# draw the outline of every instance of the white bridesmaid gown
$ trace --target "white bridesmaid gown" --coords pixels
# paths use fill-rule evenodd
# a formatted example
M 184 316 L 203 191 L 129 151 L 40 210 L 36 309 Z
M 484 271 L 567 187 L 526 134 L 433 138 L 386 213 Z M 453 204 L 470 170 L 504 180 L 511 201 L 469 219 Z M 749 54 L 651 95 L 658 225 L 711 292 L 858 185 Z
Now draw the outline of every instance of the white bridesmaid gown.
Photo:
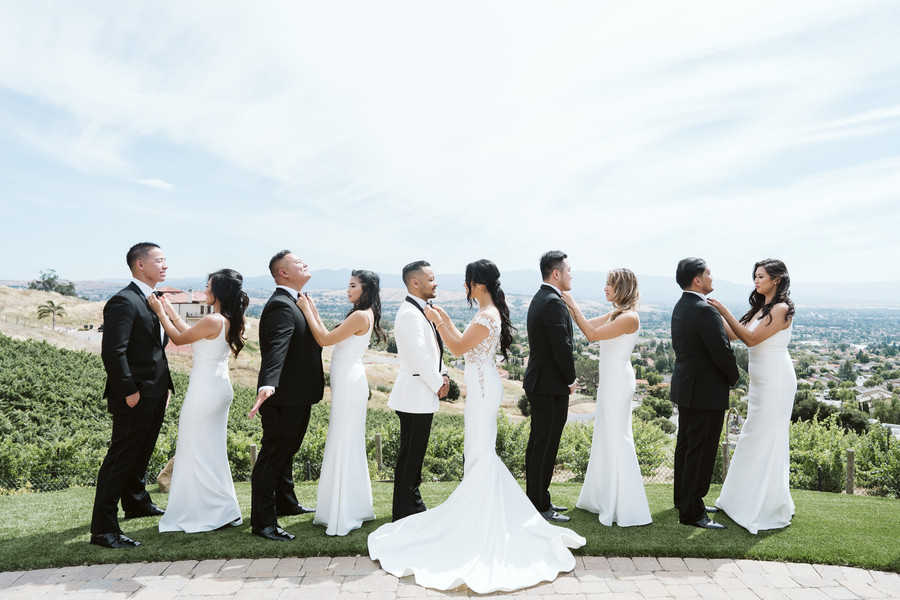
M 360 527 L 363 522 L 375 519 L 365 443 L 366 410 L 369 392 L 362 357 L 369 344 L 372 328 L 371 322 L 367 334 L 353 335 L 334 345 L 331 362 L 330 377 L 332 393 L 331 409 L 322 467 L 317 490 L 317 505 L 313 524 L 326 526 L 326 535 L 343 536 Z
M 748 415 L 740 433 L 733 458 L 716 505 L 738 524 L 753 534 L 761 531 L 789 526 L 795 507 L 789 490 L 789 426 L 797 386 L 795 372 L 787 348 L 791 335 L 792 325 L 749 349 L 749 368 Z M 759 323 L 759 319 L 748 325 L 752 331 Z
M 499 343 L 500 321 L 478 312 L 471 323 L 484 325 L 490 332 L 487 338 L 465 355 L 465 378 L 467 389 L 465 411 L 464 478 L 442 505 L 382 526 L 368 536 L 370 558 L 380 561 L 383 569 L 397 576 L 414 575 L 417 584 L 441 590 L 451 589 L 463 584 L 476 593 L 516 590 L 554 579 L 559 573 L 573 570 L 576 561 L 569 549 L 584 546 L 585 539 L 567 528 L 552 525 L 542 518 L 496 453 L 497 412 L 502 398 L 502 386 L 494 360 Z
M 637 332 L 602 341 L 599 358 L 599 378 L 591 452 L 583 486 L 576 507 L 598 514 L 599 523 L 610 527 L 614 522 L 622 527 L 650 524 L 652 520 L 633 441 L 631 404 L 635 389 L 635 376 L 630 358 L 638 337 Z
M 193 364 L 188 387 L 180 414 L 172 477 L 167 507 L 159 523 L 159 532 L 180 531 L 190 533 L 210 531 L 229 524 L 237 526 L 242 523 L 240 510 L 234 488 L 226 446 L 228 414 L 233 397 L 233 389 L 230 382 L 228 360 L 230 348 L 226 340 L 226 320 L 221 316 L 222 327 L 218 337 L 212 340 L 202 339 L 192 343 Z

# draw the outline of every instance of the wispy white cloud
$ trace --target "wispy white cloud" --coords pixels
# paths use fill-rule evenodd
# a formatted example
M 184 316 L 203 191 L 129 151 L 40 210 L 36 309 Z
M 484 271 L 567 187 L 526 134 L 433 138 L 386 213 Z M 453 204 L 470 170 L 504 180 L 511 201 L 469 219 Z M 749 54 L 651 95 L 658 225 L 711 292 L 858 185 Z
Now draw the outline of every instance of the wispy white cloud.
M 141 179 L 131 180 L 134 182 L 146 186 L 160 189 L 168 192 L 173 190 L 175 186 L 172 184 L 165 181 L 158 179 L 151 178 L 147 179 Z
M 885 217 L 865 225 L 873 238 L 887 238 L 887 224 L 896 219 L 899 182 L 890 172 L 900 148 L 884 140 L 900 123 L 895 4 L 879 0 L 818 0 L 737 4 L 716 2 L 618 4 L 579 2 L 554 6 L 535 2 L 435 5 L 414 2 L 329 4 L 138 3 L 97 5 L 10 3 L 0 8 L 0 89 L 33 102 L 38 116 L 20 120 L 14 129 L 32 148 L 99 181 L 129 181 L 169 191 L 173 202 L 183 186 L 199 192 L 188 205 L 199 215 L 210 202 L 245 210 L 238 235 L 249 245 L 302 240 L 325 267 L 358 264 L 361 249 L 374 268 L 392 268 L 414 253 L 448 264 L 490 254 L 509 268 L 533 267 L 537 253 L 560 245 L 590 261 L 630 265 L 649 274 L 668 274 L 670 263 L 683 253 L 720 253 L 727 272 L 741 275 L 765 248 L 795 256 L 812 279 L 821 279 L 821 259 L 805 261 L 802 248 L 831 252 L 839 265 L 846 255 L 839 230 L 858 231 L 853 207 L 868 206 Z M 243 173 L 247 185 L 228 196 L 209 192 L 216 176 L 202 168 L 175 189 L 171 149 Z M 820 230 L 837 240 L 819 248 Z M 139 178 L 149 171 L 160 179 Z

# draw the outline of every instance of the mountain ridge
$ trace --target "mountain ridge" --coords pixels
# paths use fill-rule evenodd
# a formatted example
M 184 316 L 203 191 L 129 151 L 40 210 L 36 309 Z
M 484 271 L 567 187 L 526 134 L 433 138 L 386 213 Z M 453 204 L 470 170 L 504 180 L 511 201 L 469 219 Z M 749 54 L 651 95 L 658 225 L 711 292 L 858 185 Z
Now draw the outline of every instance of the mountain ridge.
M 792 299 L 799 304 L 809 306 L 900 306 L 900 281 L 894 282 L 864 282 L 851 285 L 832 283 L 797 283 L 792 285 Z M 648 275 L 638 275 L 642 303 L 649 305 L 674 305 L 681 293 L 673 278 Z M 572 291 L 577 299 L 605 301 L 606 271 L 577 271 L 573 273 Z M 512 270 L 501 275 L 501 283 L 506 294 L 513 296 L 531 296 L 541 283 L 538 270 Z M 304 289 L 309 292 L 327 291 L 345 289 L 352 269 L 321 269 L 312 271 L 312 278 Z M 75 281 L 76 290 L 80 295 L 88 292 L 96 298 L 111 295 L 130 280 L 123 278 Z M 714 279 L 715 291 L 711 295 L 728 304 L 746 303 L 752 286 Z M 463 273 L 438 273 L 436 277 L 439 291 L 461 291 L 464 280 Z M 206 283 L 205 276 L 166 279 L 165 285 L 185 290 L 202 290 Z M 271 291 L 275 286 L 270 275 L 244 277 L 244 288 L 249 291 Z M 400 274 L 380 274 L 382 291 L 404 289 Z M 26 287 L 28 282 L 17 280 L 0 280 L 0 284 L 12 287 Z

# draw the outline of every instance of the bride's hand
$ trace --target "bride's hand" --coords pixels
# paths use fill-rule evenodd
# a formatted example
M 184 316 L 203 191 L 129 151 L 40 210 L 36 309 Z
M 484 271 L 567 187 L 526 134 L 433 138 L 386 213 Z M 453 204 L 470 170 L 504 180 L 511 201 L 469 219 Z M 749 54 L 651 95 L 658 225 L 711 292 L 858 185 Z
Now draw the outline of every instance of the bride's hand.
M 707 302 L 717 310 L 720 314 L 724 316 L 726 312 L 728 312 L 727 308 L 719 301 L 713 298 L 707 298 Z
M 561 298 L 568 308 L 575 310 L 577 309 L 577 305 L 570 291 L 562 291 L 561 294 Z
M 434 306 L 434 309 L 440 314 L 441 318 L 445 323 L 449 323 L 450 322 L 450 318 L 448 314 L 442 307 L 438 306 Z
M 310 309 L 311 302 L 304 293 L 301 292 L 298 297 L 296 301 L 297 306 L 301 311 L 305 312 Z
M 160 317 L 163 317 L 164 308 L 160 300 L 156 295 L 151 293 L 147 298 L 148 304 L 151 309 L 155 313 Z
M 426 317 L 430 321 L 436 325 L 442 323 L 441 309 L 438 307 L 433 307 L 427 304 L 424 308 L 424 312 Z
M 309 304 L 311 310 L 313 314 L 317 317 L 318 317 L 319 313 L 317 307 L 317 306 L 313 298 L 307 294 L 304 294 Z

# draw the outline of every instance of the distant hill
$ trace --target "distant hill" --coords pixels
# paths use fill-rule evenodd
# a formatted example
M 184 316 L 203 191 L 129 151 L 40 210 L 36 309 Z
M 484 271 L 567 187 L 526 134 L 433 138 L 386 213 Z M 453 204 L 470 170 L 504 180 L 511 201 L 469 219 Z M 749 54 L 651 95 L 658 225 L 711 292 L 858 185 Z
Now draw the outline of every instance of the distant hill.
M 797 283 L 792 286 L 792 299 L 801 306 L 855 306 L 866 305 L 900 308 L 900 282 L 886 282 L 854 283 L 852 287 L 845 283 Z M 659 276 L 639 275 L 642 303 L 647 305 L 672 306 L 680 296 L 680 291 L 672 278 Z M 605 271 L 579 271 L 574 272 L 573 291 L 577 299 L 604 302 Z M 539 272 L 530 270 L 516 270 L 504 273 L 500 281 L 507 294 L 531 296 L 540 284 Z M 312 271 L 312 278 L 305 289 L 311 292 L 345 289 L 350 276 L 351 269 L 323 269 Z M 75 281 L 76 289 L 79 295 L 92 300 L 105 300 L 127 283 L 126 279 L 98 281 Z M 714 280 L 715 290 L 713 295 L 732 307 L 745 306 L 751 288 L 750 284 L 737 284 L 721 280 Z M 274 288 L 273 279 L 268 275 L 245 277 L 244 288 L 258 301 L 265 298 Z M 436 276 L 439 292 L 458 292 L 462 290 L 464 275 L 460 273 L 443 273 Z M 166 280 L 166 285 L 186 290 L 202 290 L 206 283 L 204 276 Z M 381 274 L 381 285 L 386 294 L 390 291 L 398 293 L 404 289 L 400 274 Z M 0 280 L 0 285 L 21 288 L 27 286 L 25 281 Z

